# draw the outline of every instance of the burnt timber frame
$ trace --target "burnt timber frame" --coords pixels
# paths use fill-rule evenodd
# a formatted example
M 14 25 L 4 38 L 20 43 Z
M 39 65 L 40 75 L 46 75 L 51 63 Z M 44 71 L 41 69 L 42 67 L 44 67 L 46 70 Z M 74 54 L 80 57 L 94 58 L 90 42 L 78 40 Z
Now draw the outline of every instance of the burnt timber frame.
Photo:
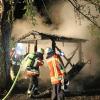
M 38 32 L 33 30 L 33 31 L 30 32 L 22 36 L 15 40 L 17 41 L 14 42 L 21 43 L 26 43 L 30 44 L 31 43 L 35 43 L 34 49 L 35 53 L 37 49 L 37 41 L 40 40 L 48 40 L 48 39 L 52 41 L 52 47 L 55 52 L 56 44 L 56 42 L 66 42 L 73 43 L 77 43 L 79 47 L 79 62 L 82 62 L 82 43 L 86 42 L 87 40 L 86 39 L 74 38 L 62 36 L 57 35 L 53 34 Z M 31 36 L 33 37 L 30 39 L 26 38 L 28 37 Z
M 85 42 L 88 40 L 84 39 L 74 38 L 62 36 L 53 34 L 46 33 L 36 32 L 38 31 L 34 31 L 30 32 L 17 39 L 16 38 L 16 42 L 27 43 L 34 43 L 34 41 L 35 40 L 40 40 L 36 38 L 36 36 L 40 36 L 41 38 L 39 39 L 43 40 L 46 40 L 51 39 L 53 42 L 53 40 L 59 42 L 71 42 L 76 43 Z M 23 40 L 27 37 L 31 35 L 35 36 L 34 37 L 34 38 L 35 39 L 31 41 L 32 40 Z

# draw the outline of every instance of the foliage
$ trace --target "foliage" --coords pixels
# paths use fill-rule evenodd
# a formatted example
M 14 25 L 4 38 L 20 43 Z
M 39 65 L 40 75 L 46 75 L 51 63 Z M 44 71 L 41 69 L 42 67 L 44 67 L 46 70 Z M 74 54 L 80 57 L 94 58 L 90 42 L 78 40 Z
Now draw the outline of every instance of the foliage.
M 36 15 L 35 9 L 33 5 L 33 1 L 31 0 L 9 0 L 5 3 L 7 3 L 7 5 L 11 6 L 9 8 L 11 9 L 7 10 L 6 10 L 8 14 L 8 16 L 7 20 L 12 23 L 14 20 L 23 18 L 23 16 L 31 17 L 31 19 L 34 25 L 35 23 L 35 13 Z
M 26 6 L 25 7 L 26 11 L 25 15 L 28 16 L 30 16 L 32 19 L 33 25 L 35 25 L 35 20 L 36 22 L 35 18 L 36 10 L 34 6 L 33 7 L 33 3 L 32 0 L 25 0 Z

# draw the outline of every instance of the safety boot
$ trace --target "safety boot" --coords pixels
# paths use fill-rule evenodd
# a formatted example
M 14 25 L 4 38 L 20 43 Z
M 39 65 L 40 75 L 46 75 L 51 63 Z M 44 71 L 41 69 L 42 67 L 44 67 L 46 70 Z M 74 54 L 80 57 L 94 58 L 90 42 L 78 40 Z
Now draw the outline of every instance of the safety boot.
M 31 98 L 32 94 L 32 91 L 28 90 L 27 93 L 27 98 Z

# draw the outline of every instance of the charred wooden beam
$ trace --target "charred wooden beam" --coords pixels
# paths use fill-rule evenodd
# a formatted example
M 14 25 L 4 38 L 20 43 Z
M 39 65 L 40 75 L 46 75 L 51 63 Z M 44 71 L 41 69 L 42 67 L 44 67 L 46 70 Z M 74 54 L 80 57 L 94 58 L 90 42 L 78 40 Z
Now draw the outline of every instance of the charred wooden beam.
M 55 53 L 55 49 L 56 47 L 55 48 L 56 44 L 54 39 L 53 39 L 51 39 L 52 43 L 52 48 Z
M 27 42 L 25 43 L 29 42 L 33 42 L 32 41 L 41 39 L 42 40 L 48 40 L 49 39 L 54 40 L 58 42 L 70 42 L 75 43 L 86 42 L 87 40 L 86 39 L 74 38 L 62 36 L 56 35 L 55 34 L 43 33 L 35 31 L 31 31 L 33 32 L 30 32 L 17 39 L 16 38 L 16 42 L 25 42 L 23 43 Z M 28 39 L 26 38 L 30 36 L 31 35 L 36 37 L 34 38 L 32 38 Z
M 37 44 L 38 44 L 36 39 L 34 47 L 34 52 L 38 51 L 37 50 Z

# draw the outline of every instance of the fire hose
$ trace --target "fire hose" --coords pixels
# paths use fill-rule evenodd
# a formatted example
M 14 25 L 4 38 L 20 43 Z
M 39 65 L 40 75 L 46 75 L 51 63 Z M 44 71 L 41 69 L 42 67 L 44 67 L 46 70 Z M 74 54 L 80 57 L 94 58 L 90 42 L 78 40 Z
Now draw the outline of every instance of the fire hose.
M 20 67 L 17 74 L 13 83 L 11 87 L 5 97 L 4 96 L 2 100 L 6 100 L 12 91 L 16 83 L 19 76 L 21 69 L 21 65 Z

